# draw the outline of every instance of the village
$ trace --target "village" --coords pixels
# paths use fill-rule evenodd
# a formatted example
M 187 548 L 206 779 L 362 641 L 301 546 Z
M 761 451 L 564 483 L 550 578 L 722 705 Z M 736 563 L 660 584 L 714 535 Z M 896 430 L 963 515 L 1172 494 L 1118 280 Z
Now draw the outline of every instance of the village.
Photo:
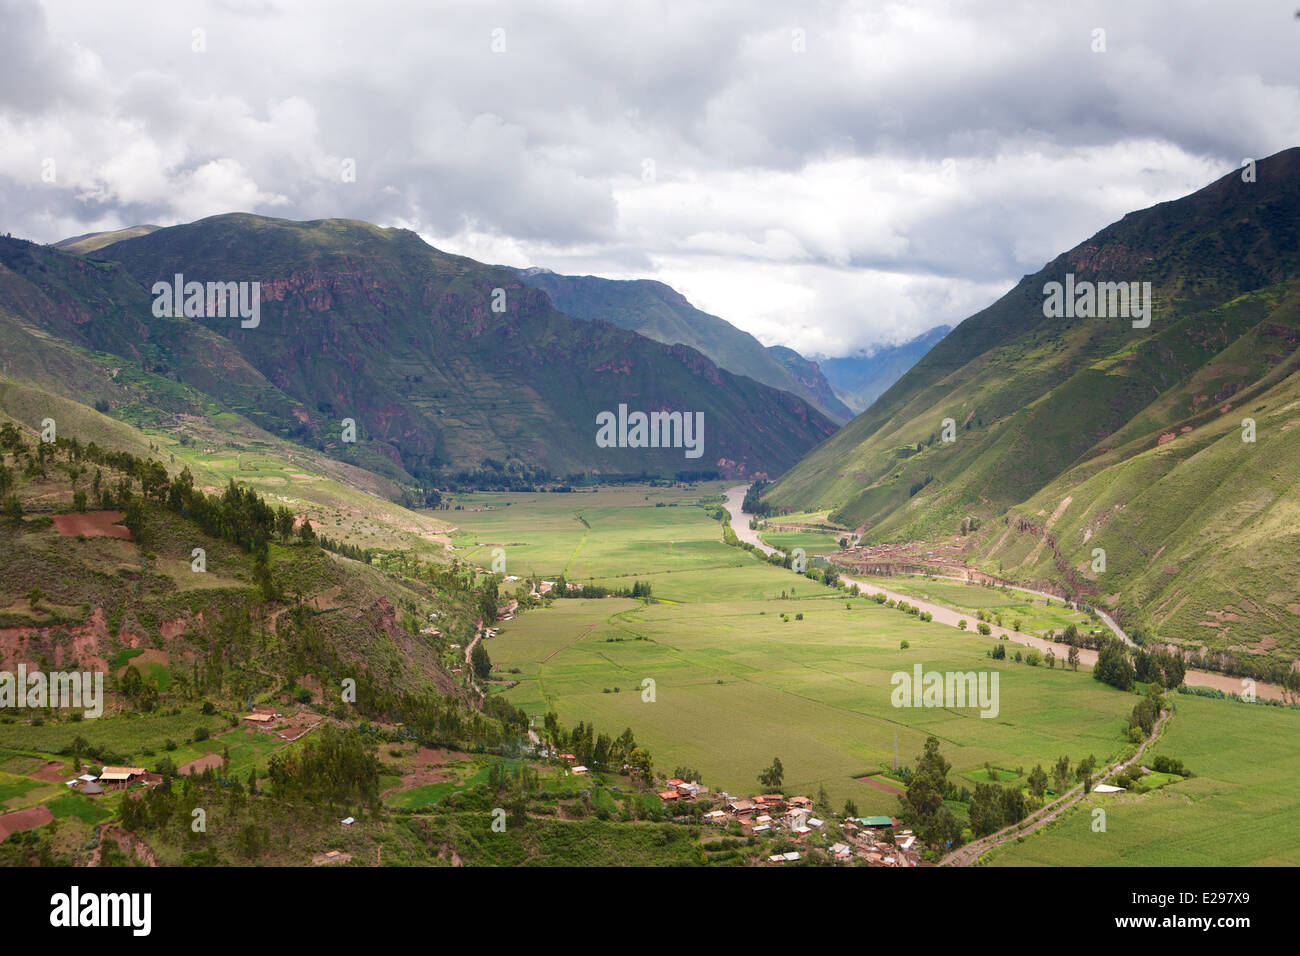
M 919 845 L 911 830 L 897 830 L 900 821 L 887 815 L 848 818 L 840 822 L 824 820 L 815 815 L 813 800 L 806 796 L 786 796 L 777 792 L 746 797 L 735 797 L 724 791 L 714 794 L 701 784 L 672 778 L 658 795 L 665 803 L 679 805 L 706 800 L 713 806 L 699 817 L 705 824 L 758 840 L 792 842 L 798 848 L 766 855 L 766 863 L 776 865 L 799 862 L 809 850 L 816 849 L 829 853 L 838 864 L 860 861 L 869 866 L 902 867 L 922 865 Z

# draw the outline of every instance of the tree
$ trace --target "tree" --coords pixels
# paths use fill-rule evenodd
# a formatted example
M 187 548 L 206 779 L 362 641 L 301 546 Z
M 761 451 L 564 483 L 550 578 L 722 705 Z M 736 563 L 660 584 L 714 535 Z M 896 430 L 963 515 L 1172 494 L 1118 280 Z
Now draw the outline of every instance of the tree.
M 294 516 L 292 512 L 286 506 L 280 505 L 276 512 L 276 530 L 282 544 L 288 544 L 293 534 Z
M 1135 669 L 1123 645 L 1115 638 L 1108 640 L 1099 648 L 1098 659 L 1093 671 L 1093 678 L 1125 691 L 1131 690 L 1135 679 Z
M 957 626 L 959 630 L 965 631 L 968 626 L 966 619 L 960 619 Z
M 858 817 L 858 809 L 855 803 L 852 799 L 847 799 L 845 803 L 843 816 L 847 819 Z
M 1068 756 L 1061 756 L 1054 767 L 1052 775 L 1055 787 L 1055 792 L 1059 795 L 1063 793 L 1068 786 L 1070 779 L 1070 761 Z
M 481 681 L 486 681 L 491 673 L 491 664 L 489 656 L 481 640 L 479 640 L 471 653 L 471 666 L 474 676 Z
M 300 541 L 307 544 L 316 542 L 316 535 L 309 520 L 305 518 L 299 530 L 298 534 Z
M 122 523 L 128 530 L 134 540 L 138 543 L 143 544 L 145 539 L 145 523 L 144 506 L 140 499 L 132 498 L 125 511 Z
M 34 586 L 28 593 L 29 608 L 34 611 L 44 596 L 43 592 L 38 586 Z
M 4 516 L 13 523 L 17 524 L 22 521 L 24 512 L 22 507 L 16 496 L 11 495 L 4 500 L 3 510 Z
M 904 815 L 909 817 L 919 835 L 931 843 L 939 838 L 935 827 L 936 816 L 946 794 L 948 786 L 947 775 L 952 766 L 939 752 L 940 742 L 937 737 L 931 736 L 926 739 L 922 754 L 918 756 L 916 769 L 908 785 L 906 793 L 899 798 Z
M 1048 775 L 1041 765 L 1035 765 L 1028 778 L 1028 788 L 1031 794 L 1040 801 L 1045 797 L 1048 782 Z
M 629 755 L 628 763 L 631 767 L 633 775 L 640 778 L 646 786 L 652 785 L 653 779 L 653 765 L 649 752 L 639 747 L 634 747 Z
M 1068 663 L 1072 670 L 1073 671 L 1077 672 L 1080 663 L 1079 656 L 1079 652 L 1077 646 L 1071 645 L 1068 652 Z
M 761 784 L 771 790 L 778 790 L 782 785 L 784 772 L 782 764 L 779 757 L 774 757 L 771 765 L 761 773 L 759 774 L 758 779 Z

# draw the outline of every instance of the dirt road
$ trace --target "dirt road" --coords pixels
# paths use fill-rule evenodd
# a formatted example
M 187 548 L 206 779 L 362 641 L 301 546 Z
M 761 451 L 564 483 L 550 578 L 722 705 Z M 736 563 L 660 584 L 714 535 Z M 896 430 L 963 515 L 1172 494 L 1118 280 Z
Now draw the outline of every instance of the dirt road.
M 1062 813 L 1078 804 L 1085 795 L 1082 783 L 1062 797 L 1038 810 L 1018 823 L 959 848 L 941 860 L 940 865 L 963 866 L 972 864 L 990 850 L 1009 841 L 1032 833 L 1059 817 Z M 1093 777 L 1094 783 L 1104 779 L 1127 768 L 1140 759 L 1150 744 L 1155 741 L 1169 715 L 1167 710 L 1156 723 L 1151 734 L 1132 757 L 1111 764 Z
M 897 593 L 874 583 L 867 583 L 842 573 L 839 578 L 849 586 L 857 584 L 864 593 L 884 592 L 888 599 L 907 602 L 932 615 L 935 622 L 955 627 L 963 620 L 967 621 L 968 631 L 973 632 L 977 623 L 972 614 L 922 599 Z M 758 532 L 749 528 L 750 516 L 742 511 L 743 499 L 748 486 L 740 485 L 726 490 L 726 508 L 731 518 L 731 527 L 741 541 L 755 545 L 766 555 L 777 551 L 759 540 Z M 990 623 L 991 636 L 1006 638 L 1044 653 L 1050 649 L 1064 665 L 1067 646 Z M 1239 695 L 1243 688 L 1242 679 L 1221 674 L 1187 669 L 1184 680 L 1187 686 L 1210 688 Z M 1285 700 L 1281 686 L 1259 682 L 1255 686 L 1256 695 L 1266 699 Z M 1079 648 L 1079 664 L 1092 668 L 1096 662 L 1098 653 L 1094 650 Z

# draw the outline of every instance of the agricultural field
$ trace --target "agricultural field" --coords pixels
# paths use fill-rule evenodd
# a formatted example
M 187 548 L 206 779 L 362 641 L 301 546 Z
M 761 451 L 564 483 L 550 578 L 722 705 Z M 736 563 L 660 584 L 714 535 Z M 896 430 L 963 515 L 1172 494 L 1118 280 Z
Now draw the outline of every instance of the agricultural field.
M 1017 620 L 1021 621 L 1020 632 L 1041 635 L 1050 630 L 1060 633 L 1070 624 L 1075 624 L 1083 633 L 1096 626 L 1085 613 L 1068 607 L 1059 599 L 1046 599 L 1013 589 L 993 588 L 950 580 L 913 575 L 893 575 L 884 577 L 854 576 L 862 581 L 906 595 L 943 604 L 975 615 L 980 610 L 1002 617 L 1004 625 L 1011 627 Z
M 1074 761 L 1094 753 L 1100 760 L 1119 752 L 1132 697 L 1092 681 L 1089 674 L 989 659 L 994 640 L 913 618 L 864 598 L 854 599 L 722 544 L 720 524 L 699 507 L 657 508 L 652 499 L 620 489 L 621 502 L 596 493 L 572 539 L 582 542 L 576 554 L 536 527 L 560 516 L 553 506 L 535 521 L 522 503 L 480 512 L 457 512 L 457 521 L 479 541 L 506 541 L 505 511 L 523 550 L 532 534 L 545 540 L 525 558 L 538 574 L 553 575 L 568 566 L 571 579 L 616 585 L 635 578 L 652 583 L 655 604 L 626 599 L 562 600 L 509 622 L 486 646 L 497 672 L 508 672 L 520 684 L 503 693 L 533 716 L 553 709 L 567 726 L 584 720 L 613 735 L 630 726 L 664 773 L 684 764 L 702 770 L 708 785 L 744 794 L 757 789 L 756 774 L 779 755 L 790 792 L 826 790 L 837 804 L 851 797 L 863 813 L 888 813 L 897 807 L 893 792 L 860 779 L 891 767 L 896 735 L 900 765 L 912 764 L 928 734 L 940 736 L 955 779 L 970 785 L 985 765 L 1027 769 L 1067 753 Z M 986 670 L 999 675 L 1000 707 L 997 717 L 981 718 L 977 709 L 897 709 L 891 704 L 891 676 L 919 664 L 926 670 Z
M 1300 805 L 1300 711 L 1172 693 L 1175 712 L 1151 753 L 1180 759 L 1193 775 L 1142 794 L 1090 794 L 1076 809 L 1039 833 L 994 852 L 991 863 L 996 866 L 1071 865 L 1165 866 L 1295 866 L 1300 864 L 1300 834 L 1295 825 Z M 1106 832 L 1093 832 L 1093 809 L 1105 810 Z
M 458 525 L 452 539 L 459 559 L 490 568 L 497 548 L 503 549 L 506 573 L 526 577 L 534 574 L 553 577 L 563 573 L 572 582 L 707 567 L 719 563 L 719 554 L 700 529 L 711 526 L 717 538 L 717 527 L 695 503 L 708 498 L 720 499 L 725 483 L 715 482 L 693 488 L 615 487 L 564 493 L 478 493 L 455 495 L 454 505 L 464 509 L 437 513 Z M 741 564 L 739 556 L 725 554 L 735 566 Z

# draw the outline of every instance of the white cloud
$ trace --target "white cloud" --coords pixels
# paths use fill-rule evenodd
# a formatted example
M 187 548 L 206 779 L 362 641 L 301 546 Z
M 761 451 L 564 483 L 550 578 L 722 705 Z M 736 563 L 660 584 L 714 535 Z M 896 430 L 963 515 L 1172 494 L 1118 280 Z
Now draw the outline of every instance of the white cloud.
M 0 188 L 10 232 L 42 240 L 145 221 L 167 224 L 236 209 L 299 218 L 342 216 L 413 228 L 442 248 L 489 261 L 627 278 L 657 277 L 766 342 L 831 354 L 898 340 L 977 311 L 1017 279 L 1132 209 L 1189 193 L 1241 161 L 1295 145 L 1300 127 L 1293 4 L 1208 0 L 1171 10 L 1100 0 L 1047 9 L 1016 2 L 835 3 L 796 8 L 776 1 L 721 4 L 450 2 L 432 16 L 419 4 L 341 0 L 228 0 L 196 5 L 122 5 L 105 18 L 99 0 L 68 0 L 41 8 L 0 0 Z M 57 159 L 57 182 L 40 181 L 42 159 Z M 1089 49 L 1097 25 L 1107 30 L 1107 53 Z M 505 29 L 506 53 L 491 52 L 492 30 Z M 356 183 L 341 181 L 343 159 L 356 160 Z M 190 48 L 195 28 L 205 30 L 206 52 Z M 805 53 L 791 47 L 794 29 L 803 30 Z

